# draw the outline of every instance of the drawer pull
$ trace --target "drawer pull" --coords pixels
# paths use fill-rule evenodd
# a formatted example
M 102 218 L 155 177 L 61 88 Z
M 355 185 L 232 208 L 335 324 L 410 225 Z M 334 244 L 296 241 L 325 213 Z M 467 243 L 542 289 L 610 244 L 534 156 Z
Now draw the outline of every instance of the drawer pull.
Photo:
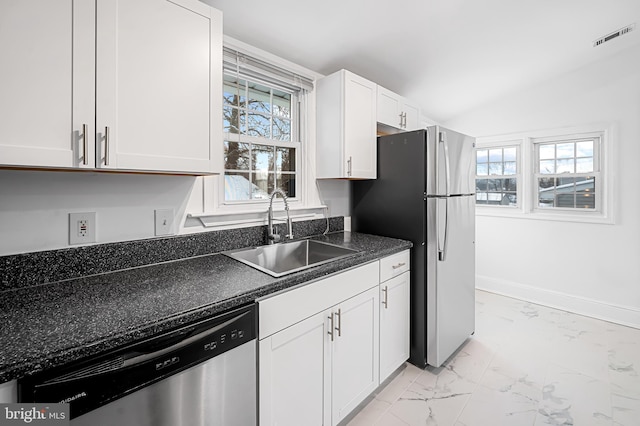
M 341 337 L 341 309 L 338 309 L 338 311 L 336 315 L 338 319 L 338 325 L 336 328 L 336 329 L 338 332 L 338 337 Z
M 406 262 L 401 262 L 396 265 L 392 265 L 392 267 L 394 270 L 402 267 L 406 265 Z

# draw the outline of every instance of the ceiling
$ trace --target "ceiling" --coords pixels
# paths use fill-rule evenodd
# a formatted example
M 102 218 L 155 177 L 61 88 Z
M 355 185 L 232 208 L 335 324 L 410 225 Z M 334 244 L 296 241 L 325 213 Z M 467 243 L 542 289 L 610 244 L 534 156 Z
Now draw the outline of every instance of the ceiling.
M 426 117 L 443 122 L 514 91 L 574 70 L 640 44 L 640 0 L 401 0 L 372 2 L 363 0 L 326 0 L 314 3 L 297 0 L 201 0 L 224 12 L 224 34 L 325 75 L 345 68 L 419 103 Z M 637 21 L 636 30 L 594 48 L 594 40 Z

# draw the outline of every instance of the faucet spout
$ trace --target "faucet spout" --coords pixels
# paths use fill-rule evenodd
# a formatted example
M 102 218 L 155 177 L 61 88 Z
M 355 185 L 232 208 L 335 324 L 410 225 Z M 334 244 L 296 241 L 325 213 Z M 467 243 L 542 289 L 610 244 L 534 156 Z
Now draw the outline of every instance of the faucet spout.
M 269 244 L 273 244 L 280 241 L 280 235 L 275 232 L 273 222 L 273 200 L 277 194 L 280 194 L 283 199 L 285 205 L 285 209 L 287 216 L 288 230 L 288 234 L 284 236 L 290 238 L 288 239 L 293 239 L 292 224 L 289 212 L 288 199 L 285 193 L 281 189 L 277 188 L 269 195 L 270 199 L 268 213 L 268 234 L 267 236 Z

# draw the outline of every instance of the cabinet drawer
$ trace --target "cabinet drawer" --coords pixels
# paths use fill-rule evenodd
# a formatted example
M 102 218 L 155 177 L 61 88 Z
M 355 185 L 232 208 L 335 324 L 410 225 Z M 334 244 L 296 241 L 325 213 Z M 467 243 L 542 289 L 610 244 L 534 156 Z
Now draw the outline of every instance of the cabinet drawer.
M 347 299 L 378 285 L 379 281 L 379 271 L 378 260 L 365 265 L 339 273 L 279 294 L 258 300 L 259 312 L 259 326 L 258 338 L 262 339 Z
M 400 253 L 383 258 L 380 262 L 380 283 L 399 275 L 409 270 L 410 268 L 410 251 L 407 250 Z

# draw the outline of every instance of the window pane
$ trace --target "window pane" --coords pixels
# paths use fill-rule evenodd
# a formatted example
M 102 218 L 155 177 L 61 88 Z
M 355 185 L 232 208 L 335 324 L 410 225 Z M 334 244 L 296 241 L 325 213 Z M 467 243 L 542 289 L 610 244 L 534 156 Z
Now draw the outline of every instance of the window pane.
M 296 183 L 295 174 L 283 173 L 277 173 L 277 187 L 286 193 L 288 197 L 294 197 L 296 193 L 295 187 Z
M 588 141 L 586 142 L 580 142 L 576 143 L 576 156 L 579 157 L 593 157 L 593 141 Z
M 477 193 L 476 196 L 476 202 L 479 204 L 487 204 L 487 193 Z
M 487 182 L 487 190 L 491 192 L 491 191 L 496 192 L 501 192 L 503 188 L 503 179 L 488 179 Z
M 516 166 L 516 162 L 514 161 L 504 162 L 504 174 L 507 175 L 513 175 L 517 173 Z
M 576 179 L 576 208 L 580 208 L 595 209 L 596 196 L 595 191 L 595 178 L 590 175 L 589 177 Z
M 489 193 L 487 194 L 488 198 L 488 203 L 491 204 L 500 204 L 500 203 L 502 199 L 502 195 L 499 193 Z
M 224 88 L 223 101 L 225 105 L 229 105 L 238 106 L 241 89 L 238 87 L 237 78 L 225 75 L 224 78 Z
M 273 139 L 283 141 L 291 141 L 291 124 L 290 120 L 286 119 L 282 119 L 274 117 L 273 120 Z
M 538 181 L 538 203 L 539 207 L 554 207 L 555 193 L 555 178 L 539 178 Z
M 557 156 L 557 158 L 571 158 L 575 157 L 574 148 L 574 143 L 563 143 L 561 144 L 557 144 L 556 152 Z
M 492 175 L 501 175 L 503 174 L 502 167 L 502 163 L 489 163 L 489 174 Z
M 487 179 L 476 179 L 476 190 L 477 192 L 486 191 L 487 189 Z
M 250 83 L 248 91 L 249 97 L 249 102 L 247 108 L 256 111 L 262 112 L 267 114 L 271 114 L 271 103 L 270 88 L 254 83 Z
M 258 171 L 252 174 L 252 188 L 253 190 L 252 195 L 252 199 L 268 199 L 274 188 L 274 173 L 265 171 Z
M 243 143 L 224 141 L 224 153 L 225 169 L 230 170 L 249 170 L 250 164 L 250 145 Z
M 510 179 L 504 179 L 503 182 L 503 190 L 513 192 L 517 191 L 517 179 L 513 178 L 508 178 Z
M 552 145 L 540 145 L 539 150 L 539 152 L 540 160 L 549 159 L 554 159 L 555 157 L 555 145 L 551 144 Z
M 593 172 L 593 158 L 578 158 L 576 161 L 576 172 L 579 173 L 586 173 Z
M 253 157 L 253 170 L 265 172 L 274 170 L 274 147 L 270 146 L 260 145 L 253 145 L 252 155 Z
M 479 163 L 487 163 L 488 161 L 488 150 L 479 150 L 477 151 L 476 152 L 476 162 Z
M 292 117 L 291 116 L 291 95 L 292 94 L 273 89 L 273 114 L 288 118 Z
M 510 147 L 512 148 L 505 148 L 503 152 L 504 152 L 504 161 L 511 161 L 515 162 L 517 153 L 515 147 Z
M 241 111 L 234 107 L 224 106 L 223 111 L 224 131 L 231 133 L 238 134 L 244 126 L 243 125 L 243 115 Z
M 574 173 L 574 159 L 572 158 L 570 159 L 561 159 L 557 160 L 557 169 L 556 173 L 560 174 L 561 173 Z
M 490 149 L 489 152 L 489 161 L 494 162 L 502 162 L 502 150 L 503 149 L 500 148 L 496 149 Z
M 229 172 L 225 172 L 224 180 L 225 184 L 225 200 L 234 201 L 249 200 L 253 191 L 249 173 Z
M 265 138 L 271 138 L 270 127 L 270 122 L 269 118 L 261 114 L 255 113 L 248 113 L 247 122 L 247 129 L 246 134 Z
M 295 171 L 296 162 L 295 151 L 297 151 L 293 148 L 276 148 L 276 171 Z
M 555 172 L 555 161 L 553 160 L 541 160 L 539 166 L 540 170 L 539 170 L 541 174 L 554 174 Z
M 478 163 L 476 167 L 477 169 L 476 171 L 477 175 L 487 175 L 488 173 L 488 164 L 486 163 L 482 164 Z

